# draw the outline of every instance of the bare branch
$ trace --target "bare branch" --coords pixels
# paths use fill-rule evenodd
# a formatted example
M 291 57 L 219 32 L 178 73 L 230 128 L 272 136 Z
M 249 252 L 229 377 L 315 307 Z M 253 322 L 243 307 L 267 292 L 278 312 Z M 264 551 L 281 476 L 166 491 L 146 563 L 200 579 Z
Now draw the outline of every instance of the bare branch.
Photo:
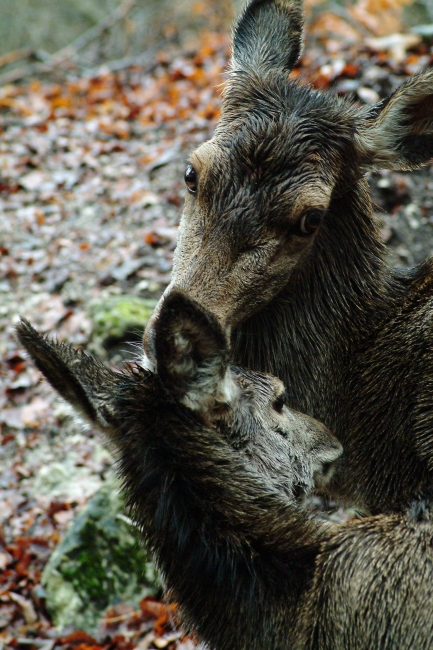
M 73 58 L 85 47 L 106 31 L 114 26 L 118 21 L 123 19 L 136 4 L 138 0 L 124 0 L 117 9 L 94 26 L 82 34 L 68 45 L 55 53 L 44 62 L 19 67 L 0 75 L 0 86 L 11 83 L 14 83 L 26 77 L 55 71 L 59 71 L 59 66 Z M 34 54 L 32 50 L 19 50 L 7 54 L 0 58 L 0 67 L 17 60 L 30 57 Z M 6 60 L 2 63 L 2 59 Z
M 119 20 L 123 19 L 136 4 L 138 0 L 124 0 L 114 12 L 102 20 L 97 24 L 79 36 L 70 44 L 53 54 L 51 58 L 51 64 L 56 65 L 73 57 L 86 46 L 91 42 L 97 39 L 102 33 L 115 25 Z
M 17 50 L 16 50 L 3 54 L 0 58 L 0 68 L 8 65 L 22 59 L 26 59 L 34 55 L 34 51 L 30 48 L 22 48 Z

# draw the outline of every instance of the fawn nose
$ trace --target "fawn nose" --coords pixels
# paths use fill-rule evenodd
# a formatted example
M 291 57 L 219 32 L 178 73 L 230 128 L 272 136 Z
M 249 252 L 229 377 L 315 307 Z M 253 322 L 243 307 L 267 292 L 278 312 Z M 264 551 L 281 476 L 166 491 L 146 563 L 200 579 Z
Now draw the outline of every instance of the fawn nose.
M 316 488 L 322 488 L 329 483 L 335 471 L 338 459 L 340 458 L 343 452 L 343 448 L 339 441 L 329 432 L 329 436 L 326 447 L 320 455 L 318 466 L 314 473 L 314 480 Z

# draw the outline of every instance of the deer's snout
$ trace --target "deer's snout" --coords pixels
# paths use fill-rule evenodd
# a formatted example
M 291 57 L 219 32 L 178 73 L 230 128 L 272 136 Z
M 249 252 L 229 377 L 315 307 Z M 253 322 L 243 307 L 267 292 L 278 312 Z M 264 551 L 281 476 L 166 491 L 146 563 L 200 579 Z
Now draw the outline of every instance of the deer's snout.
M 335 471 L 338 459 L 340 458 L 343 452 L 343 448 L 341 444 L 333 434 L 328 430 L 326 430 L 325 441 L 318 450 L 315 465 L 314 476 L 315 488 L 323 488 L 329 483 Z

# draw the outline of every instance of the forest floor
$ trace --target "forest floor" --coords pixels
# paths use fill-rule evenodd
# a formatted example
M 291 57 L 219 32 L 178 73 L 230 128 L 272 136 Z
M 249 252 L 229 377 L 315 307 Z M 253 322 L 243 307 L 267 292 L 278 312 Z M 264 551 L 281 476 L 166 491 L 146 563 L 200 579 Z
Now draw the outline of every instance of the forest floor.
M 188 151 L 211 136 L 219 114 L 221 86 L 229 55 L 228 35 L 211 29 L 183 46 L 167 45 L 148 66 L 132 66 L 115 73 L 109 69 L 91 77 L 82 76 L 59 84 L 39 79 L 0 88 L 0 470 L 0 647 L 110 649 L 193 647 L 190 639 L 172 641 L 164 604 L 112 618 L 95 638 L 72 628 L 62 634 L 54 627 L 46 611 L 39 580 L 43 566 L 76 513 L 101 484 L 112 462 L 108 453 L 96 454 L 99 442 L 92 432 L 85 434 L 66 414 L 64 406 L 28 361 L 14 337 L 14 324 L 21 315 L 29 319 L 38 329 L 87 348 L 94 328 L 90 305 L 123 294 L 156 299 L 168 284 L 184 192 L 183 177 Z M 320 89 L 347 95 L 369 104 L 390 93 L 406 78 L 433 63 L 432 42 L 401 34 L 397 40 L 362 39 L 348 27 L 330 37 L 325 24 L 309 35 L 304 56 L 292 75 Z M 395 265 L 411 266 L 433 252 L 433 180 L 429 168 L 413 174 L 382 172 L 372 175 L 371 184 L 383 236 Z M 50 493 L 43 479 L 67 458 L 69 479 L 56 494 Z

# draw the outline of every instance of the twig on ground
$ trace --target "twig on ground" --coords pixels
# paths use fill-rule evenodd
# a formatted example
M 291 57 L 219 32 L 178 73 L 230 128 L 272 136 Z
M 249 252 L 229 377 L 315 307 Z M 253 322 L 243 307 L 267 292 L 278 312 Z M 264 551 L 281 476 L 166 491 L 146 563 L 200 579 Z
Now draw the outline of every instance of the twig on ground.
M 42 62 L 19 67 L 0 75 L 0 87 L 7 84 L 11 84 L 21 80 L 26 77 L 32 76 L 55 71 L 55 66 Z
M 163 45 L 161 43 L 157 46 L 153 47 L 140 55 L 123 58 L 105 62 L 98 66 L 88 69 L 83 72 L 83 77 L 95 77 L 108 72 L 117 72 L 133 66 L 143 66 L 147 73 L 152 72 L 154 66 L 158 66 L 158 62 L 154 59 L 156 52 L 162 49 Z
M 102 33 L 115 25 L 119 20 L 123 19 L 136 4 L 138 0 L 124 0 L 118 8 L 114 12 L 102 20 L 97 24 L 79 36 L 70 44 L 53 54 L 51 58 L 51 65 L 57 65 L 72 58 L 87 45 L 98 38 Z
M 20 48 L 22 49 L 15 50 L 4 54 L 0 56 L 0 68 L 22 59 L 26 59 L 31 57 L 34 53 L 31 48 Z
M 143 66 L 146 73 L 150 73 L 159 64 L 154 58 L 157 51 L 163 48 L 161 43 L 151 49 L 135 57 L 127 57 L 120 59 L 105 62 L 98 66 L 83 70 L 80 76 L 88 78 L 97 77 L 108 72 L 118 72 L 132 66 Z M 66 70 L 58 68 L 42 63 L 37 63 L 23 67 L 20 67 L 0 75 L 0 86 L 10 84 L 29 76 L 35 76 L 49 72 L 60 75 L 64 78 L 65 75 L 70 75 L 72 70 Z M 72 74 L 73 78 L 77 76 Z

